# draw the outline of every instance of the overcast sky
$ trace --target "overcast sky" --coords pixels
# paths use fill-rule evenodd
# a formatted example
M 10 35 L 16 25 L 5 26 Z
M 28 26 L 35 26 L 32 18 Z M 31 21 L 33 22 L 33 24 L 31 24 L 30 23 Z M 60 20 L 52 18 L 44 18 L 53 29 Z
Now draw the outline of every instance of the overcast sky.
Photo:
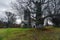
M 3 11 L 11 9 L 10 8 L 10 4 L 11 0 L 0 0 L 0 19 L 3 18 L 5 19 L 6 16 L 4 12 Z
M 1 12 L 8 9 L 10 9 L 9 3 L 10 5 L 11 0 L 0 0 L 0 16 L 5 16 L 2 14 L 5 14 Z
M 12 1 L 10 0 L 0 0 L 0 11 L 4 10 L 9 8 L 9 3 Z

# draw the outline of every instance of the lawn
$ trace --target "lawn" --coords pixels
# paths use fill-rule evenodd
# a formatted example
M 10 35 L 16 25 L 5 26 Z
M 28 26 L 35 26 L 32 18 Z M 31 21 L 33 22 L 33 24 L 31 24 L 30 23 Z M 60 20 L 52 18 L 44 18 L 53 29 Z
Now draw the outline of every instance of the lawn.
M 1 28 L 0 31 L 0 40 L 60 40 L 60 28 L 55 28 L 57 27 L 54 28 L 53 26 L 52 28 L 48 28 L 41 30 L 43 29 L 39 29 L 29 28 Z

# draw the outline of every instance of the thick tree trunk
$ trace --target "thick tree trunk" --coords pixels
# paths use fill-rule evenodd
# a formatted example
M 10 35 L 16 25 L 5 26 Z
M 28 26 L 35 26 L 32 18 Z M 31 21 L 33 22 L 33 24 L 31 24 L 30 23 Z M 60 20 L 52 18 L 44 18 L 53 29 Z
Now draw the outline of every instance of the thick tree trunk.
M 25 10 L 24 15 L 24 20 L 26 20 L 27 21 L 25 25 L 25 27 L 31 28 L 31 19 L 30 15 L 31 17 L 30 12 L 29 10 Z

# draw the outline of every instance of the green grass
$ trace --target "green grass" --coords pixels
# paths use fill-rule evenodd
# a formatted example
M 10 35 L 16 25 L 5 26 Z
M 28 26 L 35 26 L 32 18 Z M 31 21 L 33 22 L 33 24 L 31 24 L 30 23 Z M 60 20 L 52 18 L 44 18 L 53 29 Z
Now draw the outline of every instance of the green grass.
M 0 31 L 0 40 L 60 40 L 60 28 L 48 27 L 45 28 L 47 29 L 39 30 L 41 29 L 28 28 L 1 28 Z

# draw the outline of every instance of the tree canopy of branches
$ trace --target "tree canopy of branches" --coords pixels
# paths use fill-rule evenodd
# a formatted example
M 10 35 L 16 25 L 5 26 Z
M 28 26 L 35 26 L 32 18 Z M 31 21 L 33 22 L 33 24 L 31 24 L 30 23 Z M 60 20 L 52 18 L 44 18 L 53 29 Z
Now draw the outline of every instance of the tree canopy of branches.
M 35 23 L 36 27 L 37 25 L 42 24 L 43 26 L 44 19 L 48 17 L 54 18 L 53 17 L 54 14 L 59 14 L 60 7 L 57 8 L 58 4 L 59 6 L 60 4 L 58 1 L 60 0 L 56 1 L 58 0 L 41 0 L 39 1 L 35 0 L 37 1 L 31 0 L 14 0 L 16 1 L 11 3 L 12 5 L 11 4 L 12 8 L 13 9 L 14 9 L 19 16 L 24 15 L 24 20 L 26 27 L 31 27 L 32 19 L 36 22 Z M 41 16 L 45 15 L 44 16 L 44 17 Z M 32 14 L 34 15 L 31 15 Z M 36 15 L 36 16 L 35 17 L 35 15 Z M 32 16 L 32 17 L 31 18 L 31 16 Z

